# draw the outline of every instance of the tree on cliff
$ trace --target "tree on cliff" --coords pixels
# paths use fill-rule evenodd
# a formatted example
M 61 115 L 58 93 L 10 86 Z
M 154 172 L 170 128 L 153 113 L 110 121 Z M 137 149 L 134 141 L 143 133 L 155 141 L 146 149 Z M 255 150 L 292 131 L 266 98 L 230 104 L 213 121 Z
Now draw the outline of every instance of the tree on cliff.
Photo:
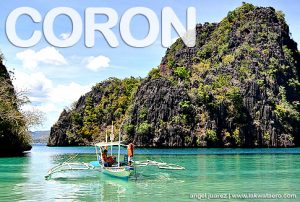
M 96 89 L 81 98 L 74 109 L 68 112 L 64 111 L 57 122 L 52 128 L 49 141 L 50 145 L 88 144 L 93 140 L 104 140 L 99 133 L 105 129 L 112 116 L 117 124 L 124 121 L 123 132 L 123 138 L 127 141 L 132 141 L 138 146 L 161 147 L 277 147 L 300 146 L 300 56 L 296 42 L 292 39 L 283 13 L 270 7 L 258 7 L 246 3 L 231 12 L 219 23 L 212 23 L 198 24 L 196 28 L 196 46 L 192 48 L 186 47 L 180 38 L 167 50 L 158 69 L 153 69 L 145 79 L 132 89 L 131 96 L 122 96 L 123 89 L 117 88 L 123 81 L 103 82 L 98 84 Z M 119 110 L 116 104 L 125 102 L 126 106 Z M 92 133 L 81 133 L 82 126 Z M 124 98 L 120 103 L 116 96 Z M 114 116 L 119 113 L 123 116 Z
M 37 111 L 24 111 L 20 108 L 29 102 L 28 98 L 24 94 L 23 92 L 16 92 L 13 86 L 8 72 L 3 64 L 3 55 L 1 55 L 0 60 L 0 156 L 11 155 L 18 155 L 23 152 L 31 149 L 30 142 L 31 144 L 31 138 L 28 131 L 28 127 L 41 123 L 43 115 Z

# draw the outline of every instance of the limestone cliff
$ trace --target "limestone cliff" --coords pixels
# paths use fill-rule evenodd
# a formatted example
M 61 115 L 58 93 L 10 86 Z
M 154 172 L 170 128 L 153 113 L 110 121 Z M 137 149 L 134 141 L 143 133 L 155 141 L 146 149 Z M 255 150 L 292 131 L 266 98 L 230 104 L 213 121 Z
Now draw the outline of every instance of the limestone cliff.
M 3 57 L 1 54 L 0 59 L 0 156 L 6 156 L 19 155 L 23 152 L 31 149 L 30 143 L 30 139 L 23 116 L 20 112 L 18 106 L 18 101 L 15 92 L 14 88 L 11 81 L 10 76 L 6 68 L 3 64 Z
M 121 85 L 117 93 L 113 91 L 107 91 L 107 82 L 98 84 L 98 91 L 93 90 L 89 106 L 80 104 L 87 102 L 86 98 L 81 98 L 74 109 L 68 112 L 64 111 L 57 123 L 52 127 L 49 145 L 87 144 L 97 140 L 104 140 L 104 131 L 110 127 L 111 121 L 115 121 L 117 129 L 122 126 L 123 140 L 134 142 L 138 146 L 157 147 L 284 147 L 300 145 L 300 133 L 299 129 L 300 121 L 300 56 L 295 42 L 291 39 L 288 25 L 285 21 L 284 14 L 269 7 L 257 7 L 250 4 L 244 4 L 227 15 L 220 23 L 208 23 L 197 25 L 197 39 L 195 48 L 187 48 L 179 38 L 167 51 L 158 69 L 153 69 L 143 81 L 135 82 L 131 89 L 130 96 L 123 96 L 125 85 Z M 78 119 L 92 119 L 84 124 L 74 124 L 74 112 Z M 121 107 L 113 102 L 119 103 L 120 95 L 126 103 L 126 107 Z M 81 131 L 85 128 L 90 128 L 87 136 Z M 57 139 L 61 140 L 62 144 L 57 143 Z
M 106 131 L 111 131 L 111 125 L 114 121 L 115 129 L 116 134 L 122 121 L 125 117 L 132 100 L 135 90 L 141 81 L 140 79 L 131 77 L 123 80 L 115 78 L 110 78 L 105 81 L 94 86 L 91 91 L 81 97 L 72 107 L 72 109 L 64 109 L 58 120 L 51 129 L 48 144 L 50 146 L 86 145 L 90 144 L 91 142 L 104 140 Z

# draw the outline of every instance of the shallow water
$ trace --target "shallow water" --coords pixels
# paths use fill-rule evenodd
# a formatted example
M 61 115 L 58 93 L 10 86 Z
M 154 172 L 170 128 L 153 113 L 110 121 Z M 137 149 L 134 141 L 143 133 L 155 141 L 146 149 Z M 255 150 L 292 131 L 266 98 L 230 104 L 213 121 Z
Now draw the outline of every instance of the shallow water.
M 132 201 L 197 201 L 197 199 L 191 199 L 191 194 L 217 194 L 239 194 L 243 193 L 270 194 L 297 194 L 298 199 L 281 199 L 276 201 L 298 201 L 300 197 L 300 148 L 286 149 L 136 149 L 135 160 L 144 160 L 148 159 L 173 163 L 186 167 L 186 170 L 175 171 L 161 170 L 151 167 L 137 169 L 137 177 L 133 177 L 126 181 L 109 177 L 97 172 L 78 171 L 65 173 L 55 176 L 50 180 L 45 180 L 44 177 L 49 169 L 55 165 L 64 161 L 78 153 L 76 161 L 87 162 L 95 160 L 94 147 L 55 147 L 49 148 L 43 145 L 35 145 L 30 153 L 24 157 L 8 158 L 0 158 L 0 201 L 7 201 Z M 212 201 L 273 201 L 275 200 L 251 199 L 227 199 L 222 200 L 218 199 Z

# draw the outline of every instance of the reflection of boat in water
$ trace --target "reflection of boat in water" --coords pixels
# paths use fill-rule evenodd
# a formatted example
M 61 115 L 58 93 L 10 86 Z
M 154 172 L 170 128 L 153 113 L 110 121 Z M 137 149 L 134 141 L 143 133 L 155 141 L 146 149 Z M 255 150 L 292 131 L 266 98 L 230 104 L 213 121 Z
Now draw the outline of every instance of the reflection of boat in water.
M 175 170 L 182 170 L 186 168 L 178 165 L 165 163 L 166 162 L 159 162 L 150 160 L 140 161 L 133 161 L 133 144 L 126 145 L 122 144 L 120 134 L 119 132 L 119 141 L 113 142 L 113 131 L 110 138 L 111 142 L 107 142 L 107 135 L 105 142 L 96 143 L 95 146 L 97 161 L 93 161 L 88 163 L 82 162 L 69 162 L 77 156 L 77 155 L 62 163 L 50 169 L 45 177 L 46 179 L 50 179 L 53 174 L 68 171 L 89 171 L 93 170 L 96 171 L 100 171 L 105 174 L 111 176 L 119 178 L 123 178 L 128 179 L 129 175 L 130 177 L 135 170 L 136 174 L 136 167 L 144 167 L 149 166 L 156 167 L 160 169 Z M 123 159 L 121 162 L 121 147 L 127 147 L 128 151 L 128 155 L 123 155 Z M 118 149 L 117 156 L 113 156 L 113 147 L 117 145 Z M 110 156 L 107 155 L 109 148 L 110 150 Z

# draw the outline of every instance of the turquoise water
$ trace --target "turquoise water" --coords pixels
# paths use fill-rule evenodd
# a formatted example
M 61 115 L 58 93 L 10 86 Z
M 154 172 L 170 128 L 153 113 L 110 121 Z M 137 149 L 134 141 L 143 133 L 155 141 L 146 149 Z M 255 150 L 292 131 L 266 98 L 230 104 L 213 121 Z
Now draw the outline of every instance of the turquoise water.
M 190 194 L 239 194 L 243 193 L 270 194 L 297 194 L 298 199 L 286 200 L 281 199 L 276 201 L 299 201 L 300 195 L 300 148 L 288 149 L 136 149 L 135 160 L 141 160 L 150 159 L 179 164 L 186 167 L 186 170 L 178 171 L 159 170 L 155 168 L 139 168 L 137 177 L 126 181 L 109 177 L 97 172 L 70 172 L 55 176 L 50 180 L 45 180 L 44 177 L 49 169 L 53 166 L 64 161 L 78 153 L 77 161 L 86 162 L 95 160 L 94 147 L 73 147 L 51 148 L 41 145 L 35 145 L 30 153 L 23 157 L 9 158 L 0 158 L 0 201 L 7 201 L 123 201 L 140 201 L 144 202 L 151 201 L 197 201 L 197 199 L 192 199 Z M 275 201 L 273 200 L 245 199 L 221 199 L 209 201 Z

